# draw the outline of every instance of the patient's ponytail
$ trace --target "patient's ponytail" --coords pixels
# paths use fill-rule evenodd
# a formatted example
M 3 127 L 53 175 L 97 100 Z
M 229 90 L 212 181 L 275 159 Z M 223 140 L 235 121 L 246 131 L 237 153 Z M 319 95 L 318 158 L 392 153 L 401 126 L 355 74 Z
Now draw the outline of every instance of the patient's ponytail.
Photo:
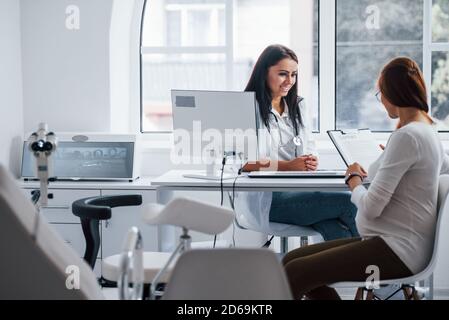
M 398 57 L 389 62 L 383 69 L 381 72 L 378 83 L 379 89 L 383 97 L 387 99 L 392 105 L 399 107 L 415 107 L 427 113 L 430 110 L 427 102 L 427 91 L 423 75 L 417 63 L 411 59 L 406 57 Z

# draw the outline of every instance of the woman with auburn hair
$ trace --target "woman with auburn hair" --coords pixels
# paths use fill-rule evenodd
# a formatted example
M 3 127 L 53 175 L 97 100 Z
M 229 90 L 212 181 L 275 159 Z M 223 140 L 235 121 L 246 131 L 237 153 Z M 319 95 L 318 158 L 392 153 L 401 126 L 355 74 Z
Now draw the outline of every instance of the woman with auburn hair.
M 398 120 L 397 128 L 391 135 L 382 155 L 371 165 L 368 171 L 371 182 L 368 190 L 361 184 L 368 173 L 357 162 L 348 167 L 345 181 L 352 192 L 351 200 L 357 207 L 356 223 L 361 238 L 341 239 L 294 250 L 284 257 L 283 263 L 295 298 L 307 297 L 311 299 L 339 299 L 337 292 L 326 285 L 342 281 L 365 281 L 369 275 L 366 271 L 368 267 L 376 266 L 379 271 L 380 280 L 410 276 L 423 270 L 428 263 L 432 253 L 437 214 L 437 196 L 439 175 L 449 172 L 449 160 L 444 151 L 433 121 L 428 114 L 427 93 L 423 76 L 418 65 L 411 58 L 399 57 L 391 61 L 382 69 L 378 81 L 378 91 L 375 95 L 383 104 L 390 118 Z
M 434 122 L 428 114 L 429 109 L 427 101 L 427 93 L 423 75 L 417 63 L 409 58 L 405 57 L 398 57 L 386 65 L 383 69 L 379 78 L 378 83 L 379 90 L 375 95 L 384 105 L 390 117 L 395 119 L 399 116 L 390 114 L 391 104 L 404 107 L 412 106 L 418 109 L 417 114 L 426 119 L 427 123 L 434 124 Z M 400 120 L 397 125 L 397 129 L 401 128 L 403 125 Z M 389 98 L 385 102 L 382 97 Z M 406 83 L 408 85 L 402 85 Z

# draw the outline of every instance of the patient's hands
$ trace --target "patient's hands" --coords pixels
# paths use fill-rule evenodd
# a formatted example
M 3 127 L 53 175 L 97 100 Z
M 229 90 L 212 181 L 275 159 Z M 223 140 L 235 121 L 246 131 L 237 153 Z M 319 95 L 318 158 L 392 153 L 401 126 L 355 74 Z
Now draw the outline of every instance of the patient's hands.
M 313 171 L 317 170 L 318 164 L 318 159 L 316 156 L 310 155 L 305 155 L 296 158 L 292 160 L 288 161 L 288 168 L 287 166 L 288 171 Z
M 364 178 L 368 176 L 368 174 L 364 168 L 359 164 L 358 163 L 354 163 L 348 167 L 345 175 L 347 176 L 348 175 L 352 173 L 357 173 L 361 175 Z

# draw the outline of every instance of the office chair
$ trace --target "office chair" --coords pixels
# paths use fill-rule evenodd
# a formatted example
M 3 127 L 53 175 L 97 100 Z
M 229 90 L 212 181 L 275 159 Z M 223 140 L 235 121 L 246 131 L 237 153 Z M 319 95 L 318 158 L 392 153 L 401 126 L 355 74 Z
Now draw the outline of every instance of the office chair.
M 96 299 L 105 299 L 92 270 L 47 222 L 44 216 L 37 213 L 36 209 L 25 195 L 9 172 L 0 163 L 0 254 L 1 258 L 0 269 L 0 299 Z
M 439 257 L 445 253 L 441 252 L 443 248 L 441 244 L 443 240 L 443 235 L 442 228 L 449 224 L 449 201 L 447 200 L 449 193 L 449 175 L 443 175 L 439 177 L 438 197 L 437 204 L 437 221 L 435 231 L 435 235 L 432 255 L 427 266 L 420 272 L 409 277 L 383 280 L 379 281 L 379 285 L 388 284 L 398 284 L 400 285 L 399 289 L 392 293 L 386 300 L 393 296 L 398 292 L 402 290 L 404 297 L 408 300 L 419 300 L 419 296 L 415 288 L 415 283 L 420 281 L 429 280 L 429 298 L 433 300 L 433 273 Z M 330 285 L 335 288 L 348 287 L 358 287 L 358 289 L 355 298 L 357 300 L 364 300 L 366 291 L 366 299 L 369 300 L 379 299 L 374 294 L 372 287 L 367 286 L 365 282 L 341 282 Z
M 86 243 L 86 247 L 84 255 L 84 260 L 94 269 L 101 241 L 100 238 L 100 220 L 107 220 L 111 218 L 112 214 L 111 208 L 129 206 L 138 206 L 142 204 L 142 197 L 139 195 L 117 195 L 113 196 L 99 196 L 80 199 L 76 201 L 72 204 L 72 211 L 74 215 L 79 217 L 81 222 Z M 143 252 L 142 260 L 143 266 L 143 282 L 148 285 L 159 271 L 166 263 L 170 257 L 170 253 L 160 252 Z M 116 254 L 102 259 L 102 274 L 99 280 L 101 287 L 116 287 L 120 276 L 121 266 L 121 254 Z M 165 283 L 169 276 L 169 272 L 166 272 L 166 278 L 162 279 Z
M 162 299 L 167 300 L 285 300 L 291 300 L 292 296 L 285 273 L 275 254 L 271 250 L 263 249 L 245 249 L 229 248 L 227 249 L 198 249 L 189 251 L 180 256 L 173 270 Z
M 309 237 L 315 236 L 323 239 L 320 233 L 315 230 L 311 227 L 300 226 L 273 222 L 269 222 L 268 227 L 264 228 L 261 226 L 250 223 L 243 213 L 240 213 L 234 210 L 235 214 L 235 223 L 239 229 L 248 230 L 259 232 L 264 234 L 269 235 L 280 237 L 280 250 L 281 254 L 286 254 L 288 251 L 288 237 L 300 237 L 300 247 L 308 245 L 309 241 Z M 232 193 L 228 193 L 229 198 L 232 208 L 234 209 Z

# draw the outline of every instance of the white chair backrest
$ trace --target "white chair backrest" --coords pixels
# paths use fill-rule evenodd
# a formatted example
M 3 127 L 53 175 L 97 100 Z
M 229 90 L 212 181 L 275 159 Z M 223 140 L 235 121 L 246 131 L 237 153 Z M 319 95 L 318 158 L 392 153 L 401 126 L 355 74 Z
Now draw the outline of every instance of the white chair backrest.
M 424 270 L 419 273 L 420 278 L 426 278 L 430 276 L 433 272 L 435 268 L 438 258 L 440 254 L 442 239 L 443 241 L 444 232 L 442 232 L 442 227 L 449 225 L 449 203 L 448 199 L 449 191 L 449 175 L 443 175 L 439 177 L 438 195 L 437 206 L 437 221 L 435 229 L 435 235 L 432 255 L 429 263 Z
M 0 164 L 0 299 L 100 299 L 104 298 L 94 274 L 90 268 L 78 255 L 72 248 L 68 246 L 46 221 L 42 215 L 39 220 L 35 233 L 36 211 L 30 200 L 24 194 L 14 179 L 4 167 Z
M 267 249 L 234 249 L 200 249 L 188 251 L 181 255 L 174 268 L 162 299 L 171 300 L 288 300 L 293 298 L 283 269 L 275 254 Z
M 172 225 L 186 228 L 191 230 L 213 235 L 221 233 L 227 229 L 231 224 L 234 218 L 234 212 L 227 208 L 213 205 L 208 203 L 185 197 L 178 197 L 169 202 L 167 205 L 154 204 L 150 204 L 144 207 L 143 216 L 146 223 L 157 225 Z

